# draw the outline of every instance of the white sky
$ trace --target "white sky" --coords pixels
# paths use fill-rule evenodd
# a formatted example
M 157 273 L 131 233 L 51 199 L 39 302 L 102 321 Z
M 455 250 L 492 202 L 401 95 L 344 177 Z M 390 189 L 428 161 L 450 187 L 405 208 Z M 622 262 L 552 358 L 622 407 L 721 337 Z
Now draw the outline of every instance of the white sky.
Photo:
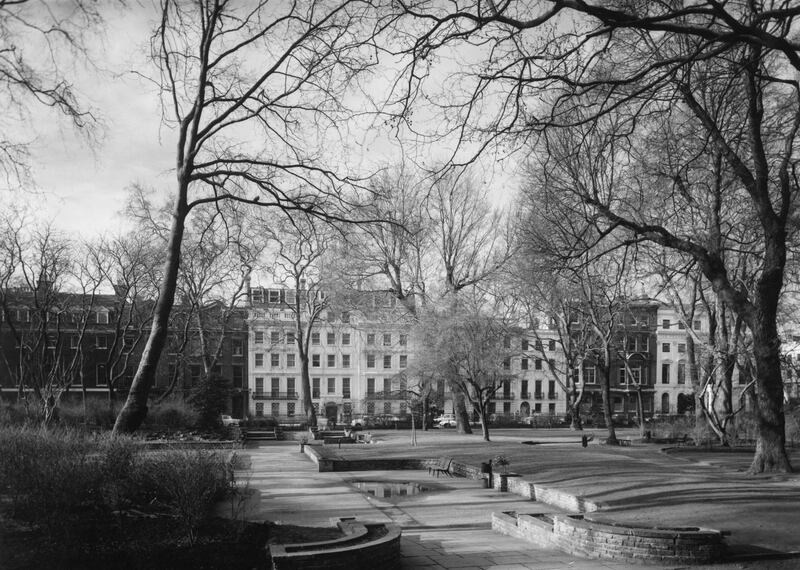
M 76 70 L 76 87 L 82 97 L 102 119 L 104 126 L 102 139 L 93 148 L 62 119 L 50 110 L 32 106 L 27 130 L 20 135 L 28 140 L 33 132 L 36 138 L 31 150 L 31 165 L 38 194 L 21 198 L 33 202 L 33 211 L 43 220 L 53 220 L 60 229 L 89 238 L 93 234 L 116 231 L 124 221 L 118 214 L 124 203 L 127 187 L 136 182 L 168 192 L 172 186 L 171 170 L 175 153 L 173 131 L 161 127 L 159 102 L 154 86 L 130 71 L 147 69 L 146 55 L 155 12 L 148 1 L 145 5 L 132 5 L 126 10 L 107 10 L 105 36 L 93 49 L 94 61 L 103 71 L 83 68 Z M 490 186 L 493 199 L 500 204 L 508 202 L 512 173 L 505 172 L 510 166 L 490 164 L 481 169 L 482 182 Z M 388 140 L 375 140 L 374 135 L 365 150 L 371 157 L 353 162 L 372 162 L 376 155 L 386 154 L 378 162 L 396 159 L 397 152 L 387 151 L 393 144 Z M 20 202 L 21 194 L 1 193 L 0 200 Z M 371 135 L 353 134 L 359 145 Z M 435 155 L 435 151 L 426 151 L 428 156 Z

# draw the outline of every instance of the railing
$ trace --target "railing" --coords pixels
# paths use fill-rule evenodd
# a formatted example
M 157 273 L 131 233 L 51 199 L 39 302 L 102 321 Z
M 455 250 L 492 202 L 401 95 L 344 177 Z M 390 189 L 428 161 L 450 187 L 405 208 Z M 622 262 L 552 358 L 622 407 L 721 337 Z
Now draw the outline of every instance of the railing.
M 252 399 L 257 400 L 294 400 L 298 399 L 299 395 L 297 391 L 285 392 L 259 392 L 257 391 L 252 394 Z
M 548 399 L 553 400 L 558 398 L 558 396 L 557 392 L 549 392 L 548 395 Z
M 495 394 L 495 399 L 498 400 L 514 400 L 515 396 L 513 392 L 499 392 Z
M 403 400 L 405 399 L 401 391 L 380 391 L 378 392 L 369 392 L 364 396 L 368 400 Z
M 532 393 L 530 392 L 523 392 L 520 394 L 520 398 L 523 399 L 531 399 L 532 397 Z
M 543 393 L 539 392 L 535 392 L 534 397 L 536 399 L 543 399 L 544 397 Z

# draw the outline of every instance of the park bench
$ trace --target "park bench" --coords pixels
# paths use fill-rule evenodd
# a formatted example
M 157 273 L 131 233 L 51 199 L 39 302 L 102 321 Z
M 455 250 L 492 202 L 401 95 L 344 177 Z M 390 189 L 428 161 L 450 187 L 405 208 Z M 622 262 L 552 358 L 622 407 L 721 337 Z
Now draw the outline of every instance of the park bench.
M 450 457 L 439 457 L 435 463 L 428 466 L 428 473 L 432 475 L 435 474 L 437 478 L 442 474 L 452 477 L 452 473 L 450 470 L 452 465 L 453 459 Z
M 619 441 L 619 445 L 622 446 L 631 446 L 631 440 L 629 439 L 620 439 Z

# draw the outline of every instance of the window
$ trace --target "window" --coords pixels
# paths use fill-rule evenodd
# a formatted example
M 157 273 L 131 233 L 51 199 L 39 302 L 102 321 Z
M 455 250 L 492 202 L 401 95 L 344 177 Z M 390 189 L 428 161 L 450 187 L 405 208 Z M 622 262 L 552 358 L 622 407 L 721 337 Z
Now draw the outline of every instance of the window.
M 350 333 L 342 333 L 342 337 L 341 344 L 345 346 L 349 346 L 351 343 L 351 337 Z
M 260 367 L 264 365 L 264 354 L 262 353 L 255 353 L 254 357 L 255 361 L 255 365 L 256 367 Z M 273 360 L 279 355 L 275 354 L 273 356 L 272 354 Z M 273 363 L 273 366 L 276 366 L 278 364 Z
M 287 397 L 297 397 L 296 390 L 295 382 L 295 378 L 291 377 L 287 377 Z
M 583 371 L 584 383 L 589 384 L 596 384 L 596 369 L 593 367 L 585 367 Z
M 263 291 L 260 289 L 254 289 L 252 290 L 251 291 L 251 299 L 253 303 L 263 303 Z
M 343 378 L 342 381 L 342 388 L 343 398 L 349 398 L 351 397 L 350 386 L 350 378 Z
M 295 411 L 296 403 L 294 402 L 288 402 L 287 405 L 287 416 L 290 417 L 294 417 L 295 415 Z
M 623 402 L 621 397 L 617 396 L 616 395 L 613 399 L 613 411 L 616 412 L 622 412 L 623 410 Z
M 399 368 L 407 368 L 407 355 L 400 355 L 399 358 Z
M 661 372 L 661 380 L 662 384 L 669 384 L 670 368 L 670 363 L 662 363 Z
M 641 367 L 631 367 L 629 371 L 630 381 L 636 385 L 644 385 L 642 371 Z
M 311 335 L 311 344 L 315 346 L 320 344 L 320 333 L 318 332 L 312 332 Z
M 271 413 L 273 417 L 278 417 L 280 414 L 280 405 L 278 402 L 275 402 L 271 403 Z
M 280 379 L 276 377 L 272 377 L 274 378 L 271 378 L 271 396 L 275 398 L 279 397 L 280 389 Z
M 263 417 L 264 413 L 264 404 L 260 402 L 256 404 L 255 409 L 255 413 L 256 417 Z
M 529 348 L 529 344 L 527 339 L 522 339 L 521 342 L 521 349 L 524 350 L 528 350 Z
M 296 300 L 296 294 L 294 290 L 289 290 L 285 291 L 285 300 L 287 304 L 294 305 Z
M 375 378 L 367 378 L 367 394 L 372 396 L 375 392 Z
M 232 354 L 235 356 L 242 356 L 244 351 L 244 344 L 242 339 L 232 339 Z
M 694 320 L 693 323 L 693 329 L 696 330 L 701 330 L 702 327 L 701 322 L 700 320 Z
M 392 366 L 391 362 L 392 358 L 391 355 L 384 355 L 383 360 L 383 368 L 386 369 L 390 369 Z
M 548 350 L 551 351 L 555 351 L 556 349 L 556 342 L 554 339 L 550 339 L 548 342 Z
M 535 360 L 535 370 L 542 370 L 542 360 L 538 358 L 536 359 Z
M 511 361 L 510 357 L 506 357 L 503 362 L 503 369 L 508 370 L 510 370 L 511 366 Z
M 244 370 L 242 366 L 232 366 L 232 380 L 234 388 L 243 388 Z
M 108 348 L 107 343 L 107 337 L 103 336 L 97 336 L 96 339 L 96 348 L 102 350 L 104 350 Z
M 367 405 L 367 414 L 372 415 L 375 413 L 375 403 L 373 402 L 368 402 Z
M 677 324 L 678 329 L 681 330 L 685 330 L 685 325 L 683 321 L 678 321 Z
M 678 346 L 678 353 L 685 353 L 686 351 L 686 344 L 684 343 L 679 343 Z
M 522 358 L 520 362 L 520 366 L 522 370 L 528 370 L 529 366 L 529 362 L 528 358 Z
M 618 378 L 619 384 L 627 384 L 627 380 L 628 381 L 626 368 L 622 365 L 619 369 L 619 373 Z
M 671 350 L 671 344 L 669 343 L 662 343 L 662 353 L 669 353 Z
M 399 345 L 403 347 L 407 346 L 408 342 L 408 335 L 406 334 L 400 334 L 399 337 Z
M 312 398 L 319 398 L 320 396 L 320 378 L 316 377 L 318 378 L 312 378 Z
M 342 357 L 342 367 L 345 368 L 350 368 L 351 364 L 351 356 L 348 354 L 343 354 Z
M 542 404 L 540 403 L 535 403 L 534 406 L 534 412 L 537 413 L 541 413 L 542 409 Z
M 97 324 L 108 324 L 109 322 L 109 313 L 106 311 L 100 311 L 96 313 L 96 320 Z
M 671 323 L 669 319 L 666 319 L 662 320 L 662 328 L 665 330 L 669 330 L 671 325 Z
M 290 353 L 286 355 L 286 366 L 289 367 L 295 367 L 296 363 L 296 354 L 292 353 Z
M 312 367 L 320 367 L 321 365 L 321 359 L 319 354 L 313 354 L 312 357 Z
M 391 334 L 389 333 L 384 333 L 383 336 L 383 346 L 391 346 L 392 341 L 391 340 Z
M 262 377 L 256 377 L 255 380 L 255 393 L 258 394 L 263 394 L 264 388 L 264 378 Z
M 392 413 L 392 409 L 391 404 L 390 402 L 384 402 L 384 408 L 383 410 L 384 414 L 390 414 Z
M 330 367 L 335 367 L 336 365 L 336 355 L 330 354 L 328 355 L 327 356 L 327 366 Z
M 683 362 L 679 362 L 677 372 L 678 370 L 678 384 L 685 384 L 686 380 L 685 373 L 686 375 L 686 370 L 685 363 Z
M 280 302 L 280 291 L 276 290 L 269 290 L 268 293 L 269 302 L 272 303 L 276 303 Z
M 391 379 L 389 378 L 384 378 L 383 381 L 383 391 L 386 395 L 387 394 L 391 393 L 392 390 L 391 385 Z
M 373 333 L 368 333 L 367 336 L 367 345 L 375 345 L 375 334 Z
M 368 354 L 367 357 L 367 368 L 375 368 L 376 365 L 375 360 L 375 355 L 373 354 Z
M 107 385 L 108 379 L 107 372 L 105 364 L 97 364 L 96 369 L 96 386 L 103 386 Z
M 279 344 L 280 340 L 280 332 L 278 331 L 272 331 L 270 335 L 270 340 L 272 344 Z
M 287 345 L 291 345 L 295 343 L 295 332 L 291 331 L 286 333 L 286 343 Z
M 330 395 L 331 394 L 335 393 L 335 378 L 328 378 L 327 381 L 327 391 Z
M 254 340 L 255 344 L 263 344 L 264 342 L 264 332 L 262 331 L 255 331 Z
M 508 337 L 504 337 L 503 342 L 503 347 L 506 348 L 511 348 L 511 339 Z
M 271 354 L 271 367 L 275 368 L 280 366 L 280 355 L 278 354 Z
M 335 333 L 329 332 L 327 334 L 326 343 L 329 345 L 334 345 L 336 341 L 335 338 L 336 337 Z
M 536 340 L 535 343 L 535 349 L 540 352 L 543 350 L 543 345 L 541 340 Z

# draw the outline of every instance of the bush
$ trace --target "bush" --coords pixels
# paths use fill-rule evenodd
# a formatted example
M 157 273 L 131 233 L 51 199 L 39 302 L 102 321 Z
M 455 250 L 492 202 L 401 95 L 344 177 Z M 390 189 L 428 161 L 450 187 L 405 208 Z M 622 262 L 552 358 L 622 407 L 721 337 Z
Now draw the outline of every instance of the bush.
M 177 519 L 190 543 L 194 543 L 198 527 L 207 517 L 214 503 L 224 498 L 232 488 L 232 472 L 228 464 L 220 453 L 201 450 L 173 450 L 166 453 L 149 456 L 143 470 L 152 488 L 158 493 L 158 497 Z
M 146 417 L 143 423 L 145 427 L 161 426 L 171 428 L 192 428 L 196 426 L 198 421 L 198 414 L 194 409 L 182 400 L 175 399 L 150 406 Z
M 129 509 L 144 511 L 166 510 L 180 522 L 182 532 L 193 542 L 198 528 L 206 519 L 215 501 L 221 500 L 232 485 L 232 472 L 222 454 L 208 451 L 188 451 L 144 452 L 132 439 L 107 437 L 94 438 L 76 430 L 61 429 L 49 431 L 38 429 L 16 427 L 0 429 L 0 493 L 8 495 L 11 516 L 30 525 L 45 530 L 51 537 L 65 539 L 79 522 L 110 519 L 114 514 Z

